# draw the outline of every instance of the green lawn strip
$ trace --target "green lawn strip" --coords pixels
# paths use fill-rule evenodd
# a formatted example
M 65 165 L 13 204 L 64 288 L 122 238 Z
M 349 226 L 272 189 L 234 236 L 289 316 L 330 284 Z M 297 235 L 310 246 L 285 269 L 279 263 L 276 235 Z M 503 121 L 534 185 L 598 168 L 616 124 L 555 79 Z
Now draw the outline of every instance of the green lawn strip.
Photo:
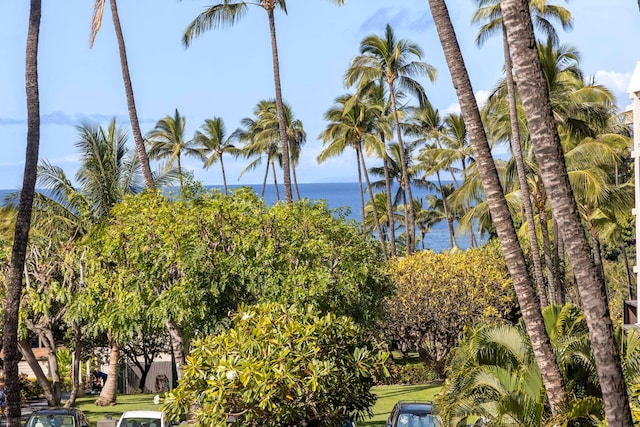
M 84 412 L 87 416 L 92 426 L 96 426 L 98 420 L 106 420 L 108 416 L 117 421 L 123 412 L 133 410 L 159 410 L 160 406 L 153 403 L 154 394 L 135 394 L 131 395 L 117 395 L 117 404 L 113 406 L 96 406 L 95 401 L 98 396 L 94 395 L 86 395 L 78 398 L 74 406 Z
M 374 387 L 373 390 L 378 398 L 376 403 L 373 408 L 373 417 L 368 420 L 359 422 L 357 426 L 384 426 L 388 417 L 396 402 L 400 400 L 411 401 L 432 401 L 441 388 L 440 382 L 420 385 L 404 385 L 382 386 Z
M 388 416 L 396 402 L 400 400 L 417 401 L 432 400 L 441 387 L 440 383 L 419 385 L 399 385 L 374 387 L 373 390 L 379 398 L 373 408 L 373 417 L 368 420 L 359 422 L 358 425 L 363 427 L 384 426 Z M 89 419 L 93 427 L 99 420 L 103 420 L 110 416 L 116 421 L 123 412 L 131 410 L 159 410 L 159 406 L 153 403 L 154 394 L 135 394 L 133 395 L 118 395 L 116 405 L 103 407 L 94 405 L 98 396 L 92 395 L 83 396 L 77 399 L 75 407 L 83 411 Z

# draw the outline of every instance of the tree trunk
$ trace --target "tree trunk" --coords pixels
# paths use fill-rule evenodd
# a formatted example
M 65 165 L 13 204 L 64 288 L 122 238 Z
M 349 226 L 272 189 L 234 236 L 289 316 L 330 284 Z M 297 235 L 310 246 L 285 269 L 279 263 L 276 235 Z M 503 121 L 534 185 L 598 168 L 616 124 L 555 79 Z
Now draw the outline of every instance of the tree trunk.
M 503 47 L 505 62 L 505 72 L 506 76 L 511 132 L 511 146 L 516 165 L 519 183 L 528 230 L 535 282 L 542 309 L 548 305 L 548 301 L 545 290 L 545 285 L 541 261 L 541 256 L 537 238 L 535 220 L 527 178 L 527 171 L 524 162 L 520 140 L 519 123 L 518 119 L 516 97 L 516 90 L 513 78 L 511 56 L 506 33 L 503 29 Z
M 118 364 L 120 352 L 120 345 L 110 338 L 110 348 L 109 365 L 107 371 L 107 377 L 98 399 L 95 401 L 95 405 L 100 406 L 111 406 L 116 404 L 117 396 L 118 374 Z
M 553 414 L 557 415 L 562 409 L 565 397 L 562 379 L 545 327 L 539 302 L 530 279 L 522 250 L 520 246 L 491 153 L 471 84 L 450 18 L 444 0 L 428 0 L 445 56 L 458 97 L 464 121 L 476 159 L 478 169 L 485 191 L 487 200 L 502 247 L 503 253 L 512 278 L 522 314 L 531 342 L 534 354 L 539 367 Z
M 113 22 L 118 44 L 123 79 L 127 101 L 129 116 L 137 153 L 141 164 L 145 185 L 150 189 L 154 189 L 155 187 L 150 167 L 149 160 L 140 128 L 130 75 L 124 39 L 118 15 L 116 0 L 110 0 L 111 9 Z
M 26 49 L 25 72 L 25 84 L 27 111 L 27 141 L 23 179 L 15 227 L 4 307 L 4 324 L 2 332 L 3 348 L 3 363 L 5 383 L 7 427 L 19 427 L 21 414 L 18 366 L 20 355 L 18 348 L 18 333 L 19 313 L 22 290 L 22 281 L 27 249 L 36 179 L 40 136 L 40 116 L 37 60 L 39 35 L 41 16 L 41 0 L 31 0 Z
M 18 343 L 18 347 L 34 374 L 38 383 L 42 389 L 46 400 L 49 407 L 56 407 L 60 405 L 60 393 L 59 384 L 57 390 L 48 379 L 37 360 L 31 348 L 31 343 L 27 340 L 20 340 Z
M 286 130 L 286 123 L 284 114 L 280 75 L 278 53 L 276 34 L 274 11 L 274 5 L 267 8 L 268 19 L 269 23 L 271 40 L 275 90 L 276 110 L 278 121 L 281 144 L 283 175 L 283 183 L 286 203 L 292 203 L 293 199 L 291 184 L 289 145 Z
M 175 363 L 176 375 L 178 383 L 182 379 L 183 373 L 183 368 L 185 360 L 183 349 L 184 347 L 184 338 L 182 328 L 174 322 L 168 321 L 166 324 L 166 326 L 171 338 L 172 356 Z
M 76 398 L 82 394 L 82 380 L 80 372 L 81 362 L 82 338 L 82 331 L 78 321 L 73 321 L 74 339 L 74 347 L 72 357 L 72 388 L 69 399 L 65 403 L 64 407 L 71 407 L 75 404 Z
M 297 200 L 300 200 L 301 198 L 298 184 L 296 171 L 296 167 L 292 162 L 291 170 L 292 168 L 292 173 L 294 188 L 295 188 L 296 196 Z
M 383 166 L 385 182 L 385 188 L 387 200 L 387 216 L 389 235 L 390 249 L 392 257 L 396 257 L 397 252 L 396 249 L 395 222 L 391 188 L 391 180 L 389 175 L 388 162 L 388 156 L 385 148 L 383 162 Z
M 542 240 L 545 265 L 547 273 L 547 277 L 551 278 L 553 274 L 553 261 L 552 257 L 550 236 L 549 234 L 547 212 L 545 204 L 541 203 L 539 210 L 540 225 Z M 554 301 L 556 300 L 556 293 L 554 287 L 550 281 L 549 290 L 549 300 Z
M 223 153 L 220 153 L 220 161 L 222 177 L 223 178 L 224 192 L 227 193 L 228 191 L 226 176 L 223 160 Z
M 263 182 L 260 197 L 263 198 L 264 198 L 264 192 L 265 194 L 266 185 L 269 171 L 269 167 L 270 165 L 268 160 L 266 163 L 265 173 L 263 178 Z
M 359 188 L 360 205 L 361 215 L 362 232 L 364 235 L 365 212 L 364 191 L 362 179 L 362 169 L 360 161 L 360 148 L 357 144 L 354 148 L 356 152 L 357 162 L 357 169 Z
M 403 186 L 407 198 L 406 207 L 407 211 L 406 228 L 405 232 L 407 236 L 406 241 L 407 248 L 406 246 L 407 255 L 411 255 L 414 251 L 415 247 L 415 214 L 413 206 L 413 201 L 410 178 L 409 177 L 407 168 L 408 160 L 405 155 L 404 145 L 401 134 L 399 118 L 393 83 L 389 82 L 390 99 L 391 99 L 393 113 L 400 154 L 402 176 L 402 180 L 401 186 Z
M 452 217 L 449 212 L 446 197 L 443 189 L 439 171 L 437 171 L 436 174 L 441 195 L 443 204 L 443 209 L 445 216 L 446 221 L 449 235 L 450 245 L 450 250 L 458 246 L 455 236 L 455 230 L 454 230 Z
M 604 403 L 606 417 L 609 427 L 625 427 L 633 425 L 631 413 L 618 350 L 614 337 L 613 325 L 610 317 L 604 282 L 591 258 L 589 247 L 569 181 L 559 136 L 555 124 L 547 87 L 540 63 L 527 0 L 501 0 L 502 23 L 506 28 L 519 90 L 530 131 L 534 151 L 542 179 L 550 201 L 553 217 L 557 221 L 576 279 L 577 288 L 583 305 Z
M 275 160 L 270 160 L 272 171 L 274 183 L 275 192 L 277 201 L 280 201 L 280 194 L 277 179 L 277 177 L 275 165 Z
M 358 152 L 364 173 L 365 180 L 367 189 L 371 203 L 372 208 L 372 212 L 374 219 L 375 224 L 375 228 L 378 233 L 380 242 L 383 253 L 384 260 L 386 261 L 388 257 L 384 234 L 382 232 L 378 213 L 373 192 L 372 189 L 362 150 L 359 150 Z

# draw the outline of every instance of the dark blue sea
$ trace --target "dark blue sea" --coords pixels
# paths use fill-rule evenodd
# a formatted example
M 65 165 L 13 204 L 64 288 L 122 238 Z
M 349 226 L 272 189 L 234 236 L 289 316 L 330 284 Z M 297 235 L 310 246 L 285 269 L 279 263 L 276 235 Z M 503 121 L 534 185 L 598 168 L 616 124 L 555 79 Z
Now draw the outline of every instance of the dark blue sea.
M 300 197 L 312 200 L 324 200 L 331 209 L 345 208 L 349 211 L 348 218 L 360 221 L 360 204 L 359 187 L 357 182 L 351 183 L 311 183 L 299 184 Z M 439 252 L 450 249 L 448 232 L 445 221 L 433 226 L 431 230 L 426 236 L 424 242 L 424 248 Z M 267 184 L 264 195 L 265 201 L 270 204 L 274 203 L 278 200 L 274 184 Z M 469 235 L 457 235 L 457 245 L 465 250 L 469 245 Z M 262 185 L 232 185 L 228 188 L 251 187 L 259 195 L 262 189 Z M 414 189 L 414 198 L 423 197 L 430 193 L 427 189 Z M 6 195 L 14 190 L 0 190 L 0 204 Z M 280 186 L 279 190 L 280 200 L 284 199 L 284 189 Z M 222 186 L 205 186 L 209 188 L 217 188 L 222 190 Z M 419 250 L 423 247 L 423 242 L 418 242 Z M 294 199 L 298 199 L 293 189 Z M 365 195 L 365 204 L 369 196 Z

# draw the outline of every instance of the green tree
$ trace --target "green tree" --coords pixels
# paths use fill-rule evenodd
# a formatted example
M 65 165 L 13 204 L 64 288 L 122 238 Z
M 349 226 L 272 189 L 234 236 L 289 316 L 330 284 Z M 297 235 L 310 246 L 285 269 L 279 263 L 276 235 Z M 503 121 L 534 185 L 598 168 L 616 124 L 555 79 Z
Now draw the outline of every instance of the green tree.
M 250 2 L 231 0 L 222 0 L 221 2 L 208 8 L 192 21 L 184 32 L 183 43 L 187 48 L 193 40 L 211 28 L 217 28 L 227 25 L 234 25 L 236 21 L 242 18 L 250 5 L 256 6 L 264 9 L 267 14 L 270 31 L 275 91 L 275 100 L 277 116 L 279 126 L 280 146 L 284 176 L 285 201 L 290 204 L 293 200 L 291 182 L 289 142 L 287 136 L 280 75 L 280 69 L 277 44 L 275 20 L 275 9 L 278 8 L 287 14 L 286 0 L 260 0 L 256 2 Z M 344 0 L 331 0 L 338 5 L 343 4 Z
M 38 71 L 37 62 L 41 15 L 41 0 L 31 0 L 26 48 L 25 82 L 27 101 L 27 144 L 23 177 L 23 184 L 17 214 L 7 282 L 4 309 L 4 322 L 2 334 L 3 352 L 3 363 L 7 400 L 7 426 L 12 427 L 18 427 L 20 423 L 20 387 L 18 375 L 18 364 L 21 358 L 18 348 L 18 326 L 23 274 L 31 223 L 32 208 L 35 190 L 38 156 L 40 140 L 40 121 Z
M 228 191 L 225 171 L 223 159 L 223 155 L 226 153 L 233 155 L 239 154 L 239 149 L 233 145 L 233 141 L 237 138 L 237 132 L 227 135 L 223 119 L 215 116 L 213 119 L 207 119 L 201 127 L 196 133 L 194 137 L 194 143 L 201 146 L 205 158 L 204 163 L 204 168 L 209 169 L 215 162 L 219 161 L 224 185 L 224 192 Z
M 175 162 L 177 166 L 181 192 L 184 185 L 181 159 L 183 155 L 195 157 L 202 159 L 203 157 L 202 149 L 198 147 L 194 140 L 185 140 L 184 136 L 186 119 L 176 109 L 173 117 L 171 116 L 166 116 L 158 121 L 155 126 L 147 135 L 147 139 L 149 146 L 149 157 L 153 159 L 167 159 L 165 171 L 169 170 Z
M 554 119 L 547 86 L 536 47 L 531 17 L 525 0 L 503 0 L 501 6 L 503 21 L 512 55 L 517 82 L 531 133 L 532 143 L 544 185 L 547 190 L 554 218 L 558 223 L 574 273 L 589 330 L 609 426 L 632 426 L 632 419 L 618 352 L 615 344 L 613 326 L 610 317 L 604 280 L 591 257 L 589 244 L 587 240 L 569 181 L 559 136 Z
M 147 188 L 153 189 L 155 187 L 147 153 L 139 124 L 130 74 L 127 57 L 125 44 L 116 4 L 116 0 L 109 0 L 111 8 L 113 22 L 119 49 L 121 68 L 127 101 L 128 111 L 138 157 L 141 164 L 144 180 Z M 93 46 L 94 41 L 101 26 L 105 4 L 106 0 L 95 0 L 94 5 L 94 12 L 91 27 L 91 33 L 90 46 Z
M 515 288 L 523 318 L 532 343 L 534 355 L 542 373 L 546 392 L 554 415 L 558 412 L 565 397 L 561 374 L 557 365 L 543 322 L 540 305 L 530 278 L 522 249 L 519 244 L 516 232 L 492 156 L 480 114 L 452 23 L 444 0 L 429 0 L 430 8 L 460 104 L 463 117 L 476 160 L 476 165 L 485 190 L 488 205 L 502 246 L 502 250 Z
M 371 391 L 375 377 L 385 376 L 388 355 L 383 344 L 366 338 L 362 330 L 350 318 L 322 313 L 312 307 L 304 308 L 271 303 L 254 306 L 241 306 L 233 317 L 233 325 L 228 331 L 201 339 L 195 344 L 182 383 L 167 395 L 164 407 L 172 416 L 184 415 L 195 406 L 195 418 L 200 425 L 225 426 L 229 417 L 233 417 L 248 425 L 279 426 L 324 426 L 335 425 L 351 417 L 358 418 L 369 415 L 376 396 Z
M 360 53 L 353 61 L 345 76 L 345 85 L 350 86 L 359 81 L 361 86 L 367 85 L 382 80 L 387 84 L 389 92 L 396 131 L 397 142 L 400 148 L 403 191 L 407 194 L 408 223 L 406 232 L 408 237 L 407 242 L 407 254 L 411 254 L 414 250 L 415 230 L 415 216 L 413 210 L 413 198 L 407 170 L 408 161 L 405 157 L 404 146 L 400 125 L 399 108 L 397 104 L 398 91 L 403 89 L 417 96 L 421 105 L 425 103 L 427 99 L 421 84 L 414 78 L 426 75 L 433 82 L 436 76 L 436 69 L 429 64 L 421 61 L 423 53 L 420 47 L 416 44 L 407 40 L 397 39 L 390 25 L 386 25 L 384 37 L 373 35 L 367 37 L 361 42 Z

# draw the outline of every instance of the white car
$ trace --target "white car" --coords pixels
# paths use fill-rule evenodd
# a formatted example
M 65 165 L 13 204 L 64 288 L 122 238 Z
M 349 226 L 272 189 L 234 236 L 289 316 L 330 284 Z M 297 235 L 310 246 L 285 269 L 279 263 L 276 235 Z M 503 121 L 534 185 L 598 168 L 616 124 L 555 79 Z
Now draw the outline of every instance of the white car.
M 153 411 L 141 410 L 139 411 L 130 411 L 124 412 L 118 421 L 116 427 L 169 427 L 178 424 L 169 421 L 165 413 L 161 411 Z

